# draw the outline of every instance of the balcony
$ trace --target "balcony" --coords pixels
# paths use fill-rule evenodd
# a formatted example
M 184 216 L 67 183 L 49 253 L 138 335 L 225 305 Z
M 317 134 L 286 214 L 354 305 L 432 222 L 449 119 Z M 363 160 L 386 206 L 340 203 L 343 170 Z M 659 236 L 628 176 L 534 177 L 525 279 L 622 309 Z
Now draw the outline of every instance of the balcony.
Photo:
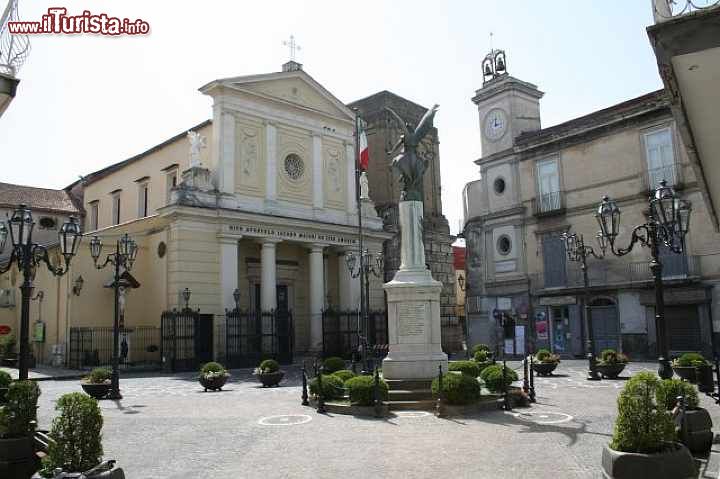
M 27 58 L 30 48 L 29 40 L 27 35 L 12 35 L 9 31 L 7 22 L 18 21 L 18 0 L 9 0 L 5 9 L 0 18 L 0 118 L 15 96 L 19 81 L 16 76 L 19 69 Z
M 565 200 L 564 193 L 560 191 L 540 195 L 532 200 L 533 214 L 537 217 L 543 217 L 563 214 L 565 211 Z
M 661 181 L 665 180 L 668 186 L 676 188 L 681 188 L 681 180 L 679 174 L 679 167 L 675 164 L 647 170 L 643 178 L 644 187 L 646 191 L 652 192 L 659 186 Z

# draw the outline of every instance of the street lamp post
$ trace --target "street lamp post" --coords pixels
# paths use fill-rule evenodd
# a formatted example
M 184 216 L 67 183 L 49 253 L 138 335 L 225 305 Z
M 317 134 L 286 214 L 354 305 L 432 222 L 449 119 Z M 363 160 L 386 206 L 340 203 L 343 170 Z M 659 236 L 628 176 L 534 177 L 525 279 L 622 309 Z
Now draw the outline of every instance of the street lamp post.
M 102 241 L 95 235 L 90 242 L 90 250 L 96 269 L 103 269 L 109 264 L 113 265 L 114 269 L 114 278 L 113 282 L 114 296 L 113 348 L 111 386 L 108 398 L 116 400 L 122 398 L 119 387 L 119 295 L 121 275 L 121 270 L 130 271 L 137 255 L 137 243 L 125 233 L 120 239 L 116 241 L 116 248 L 115 252 L 108 254 L 103 264 L 98 264 L 98 260 L 102 252 Z
M 653 274 L 656 299 L 656 330 L 658 349 L 660 354 L 658 360 L 658 375 L 664 379 L 672 378 L 673 373 L 669 360 L 667 339 L 665 326 L 662 272 L 662 264 L 659 257 L 659 249 L 662 244 L 676 254 L 681 254 L 684 250 L 685 237 L 688 231 L 691 209 L 691 202 L 677 198 L 674 190 L 663 180 L 649 200 L 650 211 L 648 222 L 635 227 L 632 231 L 630 245 L 626 248 L 615 248 L 615 241 L 619 233 L 620 209 L 614 201 L 605 196 L 599 206 L 596 217 L 601 229 L 598 238 L 603 254 L 608 246 L 615 256 L 623 256 L 629 253 L 637 243 L 649 248 L 651 254 L 650 269 Z
M 30 209 L 22 203 L 5 222 L 0 222 L 0 253 L 4 250 L 8 235 L 10 236 L 12 250 L 8 262 L 4 267 L 0 267 L 0 274 L 7 273 L 15 264 L 23 276 L 23 282 L 20 288 L 22 298 L 21 309 L 19 357 L 18 367 L 20 380 L 28 380 L 29 348 L 29 319 L 30 301 L 34 287 L 33 283 L 37 268 L 41 263 L 45 263 L 50 272 L 56 276 L 61 276 L 67 273 L 71 260 L 77 253 L 82 237 L 79 223 L 75 217 L 71 217 L 61 228 L 58 234 L 59 245 L 64 264 L 53 264 L 49 256 L 47 247 L 34 243 L 32 238 L 33 230 L 35 224 Z
M 602 259 L 604 256 L 604 251 L 600 254 L 596 254 L 594 250 L 591 246 L 585 245 L 583 235 L 571 234 L 564 233 L 562 237 L 564 241 L 567 255 L 569 260 L 580 263 L 583 276 L 584 294 L 582 310 L 587 321 L 588 335 L 587 333 L 588 363 L 588 380 L 601 380 L 596 369 L 596 356 L 592 315 L 589 303 L 590 302 L 589 283 L 587 268 L 587 258 L 591 256 L 597 259 Z M 599 239 L 602 233 L 598 233 Z
M 359 335 L 360 342 L 362 349 L 363 374 L 369 373 L 367 361 L 367 351 L 369 344 L 368 338 L 369 330 L 369 279 L 371 274 L 379 278 L 383 272 L 383 257 L 382 253 L 370 254 L 368 249 L 364 249 L 360 255 L 354 252 L 349 253 L 346 257 L 346 265 L 353 279 L 360 277 L 361 285 L 361 292 L 365 291 L 361 296 L 361 329 L 362 334 Z

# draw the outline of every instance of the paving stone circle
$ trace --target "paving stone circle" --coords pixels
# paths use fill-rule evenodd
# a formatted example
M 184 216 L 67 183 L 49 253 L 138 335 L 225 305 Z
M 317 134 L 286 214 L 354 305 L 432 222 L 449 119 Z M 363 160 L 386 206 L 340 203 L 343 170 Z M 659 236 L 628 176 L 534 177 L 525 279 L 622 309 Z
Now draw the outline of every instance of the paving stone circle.
M 287 426 L 304 424 L 309 422 L 313 419 L 308 415 L 277 415 L 275 416 L 270 416 L 261 418 L 258 422 L 260 425 L 267 426 Z
M 531 422 L 542 425 L 548 425 L 565 423 L 574 420 L 573 416 L 565 413 L 545 411 L 534 411 L 532 412 L 524 412 L 520 413 L 516 412 L 509 412 L 507 413 L 522 421 Z

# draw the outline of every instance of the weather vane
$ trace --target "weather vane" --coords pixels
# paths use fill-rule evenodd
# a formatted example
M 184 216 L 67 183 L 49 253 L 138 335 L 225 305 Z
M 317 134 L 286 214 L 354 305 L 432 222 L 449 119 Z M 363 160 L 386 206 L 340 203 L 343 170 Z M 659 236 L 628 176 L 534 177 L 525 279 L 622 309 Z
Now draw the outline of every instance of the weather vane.
M 283 45 L 289 47 L 290 57 L 291 62 L 296 60 L 296 52 L 301 50 L 300 46 L 296 44 L 295 40 L 294 35 L 290 35 L 290 37 L 288 41 L 283 41 Z

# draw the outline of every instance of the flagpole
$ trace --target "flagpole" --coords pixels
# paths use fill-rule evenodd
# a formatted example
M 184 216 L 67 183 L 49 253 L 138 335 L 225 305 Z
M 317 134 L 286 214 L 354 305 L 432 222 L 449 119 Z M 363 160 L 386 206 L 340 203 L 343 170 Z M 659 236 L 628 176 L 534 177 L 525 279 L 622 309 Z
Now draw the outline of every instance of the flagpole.
M 361 334 L 359 337 L 362 348 L 362 372 L 367 373 L 367 349 L 368 345 L 367 336 L 367 320 L 368 312 L 366 306 L 366 297 L 370 294 L 365 288 L 365 275 L 367 274 L 365 264 L 367 260 L 364 249 L 362 218 L 360 187 L 360 126 L 359 108 L 353 108 L 355 115 L 355 193 L 358 222 L 359 261 L 360 261 L 359 275 L 360 285 L 360 298 Z

